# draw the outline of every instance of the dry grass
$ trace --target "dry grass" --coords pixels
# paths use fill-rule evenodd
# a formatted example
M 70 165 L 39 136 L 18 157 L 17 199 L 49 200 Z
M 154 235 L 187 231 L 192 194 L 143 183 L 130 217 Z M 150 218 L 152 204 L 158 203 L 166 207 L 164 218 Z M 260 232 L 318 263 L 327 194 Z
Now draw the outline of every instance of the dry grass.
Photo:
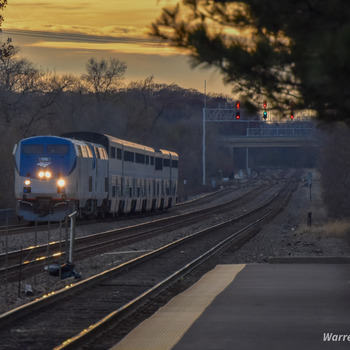
M 327 221 L 320 224 L 316 224 L 312 226 L 302 225 L 300 228 L 300 233 L 305 234 L 309 234 L 317 237 L 318 238 L 345 238 L 350 239 L 350 221 L 343 221 L 337 220 L 339 221 Z
M 312 189 L 312 200 L 310 200 L 310 189 L 304 186 L 300 188 L 302 195 L 298 197 L 298 201 L 294 202 L 292 209 L 297 218 L 299 216 L 299 225 L 296 225 L 297 233 L 303 235 L 318 239 L 337 238 L 344 238 L 350 242 L 350 220 L 333 220 L 329 218 L 326 207 L 324 204 L 322 196 L 322 190 L 320 180 L 320 176 L 317 171 L 313 170 L 314 179 Z M 307 226 L 308 218 L 308 212 L 312 212 L 312 226 Z

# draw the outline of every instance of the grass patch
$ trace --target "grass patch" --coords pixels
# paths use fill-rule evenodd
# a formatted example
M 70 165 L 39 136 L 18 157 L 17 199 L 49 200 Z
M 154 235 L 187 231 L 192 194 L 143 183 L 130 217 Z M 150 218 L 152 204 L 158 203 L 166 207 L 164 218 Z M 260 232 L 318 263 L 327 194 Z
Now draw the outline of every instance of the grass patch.
M 322 239 L 323 238 L 345 238 L 350 240 L 350 221 L 340 220 L 324 222 L 320 225 L 316 224 L 312 226 L 302 225 L 300 228 L 300 232 L 303 234 L 310 234 Z

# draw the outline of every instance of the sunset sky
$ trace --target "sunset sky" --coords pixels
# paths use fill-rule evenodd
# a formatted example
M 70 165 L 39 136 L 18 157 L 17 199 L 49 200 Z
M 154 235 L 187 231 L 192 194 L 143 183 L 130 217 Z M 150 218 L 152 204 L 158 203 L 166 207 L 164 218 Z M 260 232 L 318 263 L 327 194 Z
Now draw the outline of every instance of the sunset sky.
M 230 87 L 224 86 L 220 75 L 216 70 L 190 69 L 188 56 L 147 35 L 151 24 L 161 14 L 161 8 L 176 4 L 179 0 L 105 0 L 101 1 L 85 0 L 9 0 L 3 15 L 5 20 L 2 26 L 1 40 L 5 41 L 8 37 L 12 38 L 14 45 L 20 47 L 20 54 L 40 67 L 62 73 L 71 73 L 80 76 L 84 71 L 86 62 L 91 57 L 102 58 L 115 57 L 127 63 L 126 83 L 130 81 L 143 80 L 153 74 L 156 83 L 174 83 L 185 88 L 194 88 L 200 91 L 204 91 L 204 83 L 206 79 L 207 91 L 217 93 L 230 93 Z

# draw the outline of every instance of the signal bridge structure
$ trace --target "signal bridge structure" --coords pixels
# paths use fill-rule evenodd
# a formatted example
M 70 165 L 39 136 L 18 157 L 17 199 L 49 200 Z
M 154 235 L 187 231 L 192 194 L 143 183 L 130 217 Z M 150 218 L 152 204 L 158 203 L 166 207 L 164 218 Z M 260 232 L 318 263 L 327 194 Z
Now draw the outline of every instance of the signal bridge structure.
M 203 108 L 203 184 L 206 184 L 205 165 L 205 152 L 206 124 L 214 122 L 219 123 L 229 123 L 220 137 L 223 146 L 230 149 L 234 153 L 235 148 L 246 148 L 247 168 L 249 162 L 248 158 L 249 148 L 278 147 L 307 147 L 316 145 L 313 136 L 314 123 L 313 120 L 313 112 L 306 110 L 293 112 L 293 119 L 286 122 L 272 122 L 263 118 L 263 112 L 261 117 L 254 115 L 245 115 L 245 109 L 230 108 L 226 106 L 223 108 L 220 107 L 215 109 Z

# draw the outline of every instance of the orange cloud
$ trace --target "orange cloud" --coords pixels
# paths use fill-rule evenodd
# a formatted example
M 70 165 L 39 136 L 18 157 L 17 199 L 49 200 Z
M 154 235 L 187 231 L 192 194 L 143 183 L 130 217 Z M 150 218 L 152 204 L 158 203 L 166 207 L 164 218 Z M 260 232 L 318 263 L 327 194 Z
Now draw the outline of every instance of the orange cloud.
M 149 43 L 151 42 L 137 43 L 134 42 L 130 43 L 124 43 L 120 42 L 110 43 L 101 43 L 65 41 L 37 41 L 39 42 L 31 43 L 26 45 L 27 47 L 46 48 L 55 49 L 78 50 L 80 51 L 85 50 L 97 50 L 121 53 L 143 54 L 152 55 L 167 56 L 184 54 L 184 52 L 172 47 L 171 47 L 164 43 Z

